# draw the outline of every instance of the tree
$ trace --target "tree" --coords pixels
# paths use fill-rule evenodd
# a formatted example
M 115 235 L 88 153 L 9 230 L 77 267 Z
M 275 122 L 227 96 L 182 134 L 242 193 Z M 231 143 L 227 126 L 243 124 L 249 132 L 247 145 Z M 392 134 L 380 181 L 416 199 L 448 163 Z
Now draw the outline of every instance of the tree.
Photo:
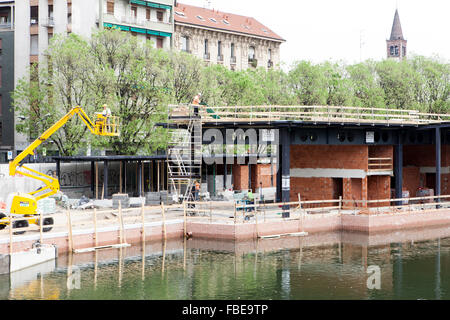
M 39 71 L 31 69 L 31 82 L 24 78 L 14 93 L 14 102 L 17 114 L 28 119 L 16 127 L 20 132 L 29 133 L 49 127 L 74 106 L 79 105 L 90 115 L 97 111 L 101 111 L 102 104 L 107 103 L 115 116 L 118 116 L 121 122 L 120 137 L 108 138 L 86 135 L 87 129 L 78 117 L 70 121 L 52 137 L 61 155 L 74 155 L 89 144 L 95 147 L 108 147 L 118 154 L 149 153 L 164 145 L 166 137 L 162 128 L 155 128 L 155 123 L 167 118 L 167 106 L 170 96 L 165 87 L 167 65 L 169 61 L 166 53 L 158 49 L 154 49 L 149 41 L 141 42 L 127 33 L 116 30 L 104 30 L 93 34 L 89 42 L 74 34 L 67 36 L 55 36 L 49 48 L 49 63 L 39 65 Z
M 47 66 L 44 64 L 36 65 L 30 68 L 28 77 L 21 79 L 13 94 L 13 102 L 16 114 L 24 120 L 16 126 L 18 132 L 29 134 L 31 139 L 35 139 L 74 107 L 78 105 L 82 106 L 87 113 L 92 112 L 94 99 L 90 87 L 93 64 L 89 57 L 89 47 L 86 41 L 74 34 L 67 37 L 56 35 L 52 40 L 48 53 L 50 57 Z M 80 119 L 74 118 L 52 135 L 51 139 L 46 142 L 50 147 L 55 144 L 61 155 L 74 155 L 78 150 L 86 145 L 86 139 L 79 139 L 85 136 L 87 128 Z

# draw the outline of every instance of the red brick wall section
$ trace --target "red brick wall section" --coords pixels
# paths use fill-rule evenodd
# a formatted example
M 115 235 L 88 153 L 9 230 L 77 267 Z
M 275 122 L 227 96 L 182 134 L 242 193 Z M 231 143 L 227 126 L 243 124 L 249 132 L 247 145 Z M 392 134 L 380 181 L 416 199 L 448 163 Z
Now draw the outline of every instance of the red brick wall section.
M 390 194 L 391 176 L 370 176 L 367 178 L 368 184 L 368 200 L 373 200 L 390 199 Z M 368 204 L 372 207 L 381 206 L 388 206 L 390 202 L 383 202 L 379 203 Z
M 305 178 L 291 177 L 290 186 L 291 186 L 290 193 L 290 197 L 291 201 L 296 201 L 298 198 L 299 193 L 302 201 L 319 200 L 328 200 L 333 199 L 333 183 L 332 178 Z
M 324 146 L 302 145 L 292 145 L 290 155 L 291 168 L 326 168 L 359 169 L 367 170 L 368 162 L 368 146 L 358 146 L 348 145 L 338 146 L 330 145 Z
M 403 147 L 403 166 L 405 167 L 409 166 L 426 167 L 430 167 L 435 166 L 435 145 L 408 145 Z M 443 158 L 441 158 L 442 163 L 444 163 Z
M 259 188 L 260 184 L 260 182 L 262 182 L 262 186 L 263 188 L 272 187 L 271 182 L 271 165 L 269 164 L 258 164 L 254 166 L 255 168 L 252 173 L 252 183 L 256 183 L 252 186 L 255 188 Z M 272 169 L 273 175 L 273 185 L 275 188 L 276 184 L 276 165 L 274 164 Z
M 233 170 L 232 168 L 234 183 L 234 190 L 244 190 L 248 189 L 248 165 L 245 165 L 233 164 Z
M 421 178 L 420 171 L 419 167 L 413 166 L 409 166 L 407 167 L 403 167 L 403 182 L 402 189 L 405 190 L 409 191 L 410 197 L 414 197 L 416 196 L 416 192 L 419 187 L 423 186 L 423 182 Z

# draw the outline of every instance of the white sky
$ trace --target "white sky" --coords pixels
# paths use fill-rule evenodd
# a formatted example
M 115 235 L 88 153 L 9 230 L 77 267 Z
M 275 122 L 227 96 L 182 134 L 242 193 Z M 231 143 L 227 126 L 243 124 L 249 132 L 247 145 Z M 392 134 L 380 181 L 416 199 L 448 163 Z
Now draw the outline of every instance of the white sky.
M 390 36 L 396 6 L 398 8 L 403 34 L 407 42 L 408 53 L 429 56 L 436 55 L 450 62 L 450 0 L 275 0 L 211 0 L 211 7 L 220 11 L 239 14 L 253 17 L 274 31 L 287 41 L 281 45 L 281 62 L 287 67 L 297 60 L 309 60 L 315 62 L 321 62 L 327 60 L 355 63 L 365 59 L 381 60 L 386 57 L 386 41 Z M 178 2 L 203 7 L 209 1 L 205 0 L 182 0 Z

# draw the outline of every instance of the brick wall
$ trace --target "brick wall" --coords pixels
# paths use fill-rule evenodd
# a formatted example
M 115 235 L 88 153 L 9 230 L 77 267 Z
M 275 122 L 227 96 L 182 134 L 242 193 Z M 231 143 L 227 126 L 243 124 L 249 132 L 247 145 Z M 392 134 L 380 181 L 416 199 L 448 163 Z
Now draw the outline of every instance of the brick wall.
M 248 189 L 248 176 L 249 178 L 248 171 L 248 165 L 245 165 L 233 164 L 232 170 L 233 174 L 234 184 L 234 190 L 244 190 Z
M 291 168 L 327 168 L 358 169 L 367 170 L 368 156 L 368 146 L 363 146 L 344 145 L 340 146 L 328 145 L 323 146 L 305 145 L 292 145 L 290 156 Z
M 368 200 L 390 199 L 391 177 L 389 176 L 369 176 L 367 180 L 368 188 Z M 383 202 L 379 203 L 370 204 L 369 206 L 375 207 L 378 206 L 388 206 L 390 202 Z
M 257 187 L 258 188 L 261 181 L 263 188 L 271 187 L 271 164 L 255 164 L 251 166 L 251 178 L 252 188 L 255 192 Z M 249 169 L 248 165 L 233 164 L 232 169 L 233 170 L 234 188 L 236 190 L 245 190 L 249 188 L 248 180 L 249 176 Z M 273 187 L 276 187 L 276 166 L 274 163 L 273 168 Z

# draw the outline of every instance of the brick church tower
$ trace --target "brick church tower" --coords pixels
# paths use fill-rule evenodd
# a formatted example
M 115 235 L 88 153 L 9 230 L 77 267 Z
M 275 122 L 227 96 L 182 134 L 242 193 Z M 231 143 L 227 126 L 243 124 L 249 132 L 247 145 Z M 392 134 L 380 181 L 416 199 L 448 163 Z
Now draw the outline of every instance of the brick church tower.
M 398 10 L 396 9 L 393 23 L 392 28 L 390 39 L 386 40 L 387 46 L 387 58 L 393 58 L 398 60 L 402 60 L 406 56 L 407 50 L 406 45 L 407 47 L 407 40 L 404 39 L 402 32 Z

